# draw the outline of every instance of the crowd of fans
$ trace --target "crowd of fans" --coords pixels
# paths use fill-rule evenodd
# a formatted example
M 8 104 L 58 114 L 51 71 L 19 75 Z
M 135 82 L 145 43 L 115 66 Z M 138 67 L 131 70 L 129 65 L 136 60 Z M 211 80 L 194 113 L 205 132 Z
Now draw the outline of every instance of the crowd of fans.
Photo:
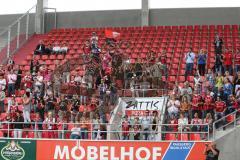
M 166 122 L 169 124 L 173 124 L 177 125 L 165 128 L 170 131 L 177 132 L 177 131 L 184 132 L 196 131 L 201 132 L 202 131 L 208 132 L 208 127 L 203 125 L 209 125 L 209 130 L 211 133 L 213 126 L 213 122 L 217 120 L 221 119 L 217 124 L 216 122 L 216 127 L 220 127 L 229 122 L 228 119 L 222 119 L 221 118 L 239 109 L 240 103 L 240 72 L 239 68 L 240 60 L 239 48 L 234 54 L 227 49 L 223 50 L 223 40 L 217 34 L 214 42 L 215 46 L 215 63 L 213 67 L 206 70 L 208 53 L 202 49 L 198 54 L 194 53 L 191 49 L 185 55 L 186 64 L 185 77 L 185 81 L 182 86 L 176 83 L 170 96 L 170 99 L 167 104 L 168 117 Z M 188 80 L 190 76 L 194 76 L 193 81 L 193 86 Z M 199 125 L 198 127 L 190 125 Z M 197 63 L 195 65 L 195 58 Z M 196 70 L 194 70 L 194 64 L 195 66 Z
M 147 54 L 145 60 L 138 58 L 136 62 L 132 63 L 130 58 L 119 46 L 119 42 L 113 39 L 107 39 L 105 46 L 99 47 L 98 42 L 99 38 L 94 31 L 91 37 L 86 42 L 83 47 L 82 63 L 83 73 L 77 72 L 71 75 L 71 64 L 67 61 L 62 69 L 51 70 L 44 64 L 40 64 L 38 60 L 34 58 L 31 60 L 30 71 L 23 73 L 20 67 L 14 63 L 13 59 L 10 57 L 6 66 L 0 66 L 0 110 L 1 114 L 6 114 L 1 121 L 6 122 L 11 122 L 11 126 L 2 125 L 3 128 L 10 127 L 13 131 L 13 135 L 16 139 L 22 137 L 22 132 L 24 128 L 39 129 L 35 137 L 61 138 L 68 137 L 63 130 L 71 130 L 70 138 L 77 139 L 86 139 L 90 137 L 94 139 L 106 139 L 106 125 L 103 125 L 109 121 L 105 113 L 110 113 L 116 104 L 118 99 L 118 88 L 130 89 L 132 97 L 147 96 L 147 89 L 157 89 L 166 87 L 163 75 L 167 81 L 168 77 L 167 57 L 165 49 L 161 53 L 157 54 L 152 51 Z M 191 48 L 185 55 L 186 66 L 185 73 L 185 81 L 183 87 L 176 83 L 170 96 L 167 106 L 167 124 L 177 124 L 166 128 L 170 131 L 196 131 L 207 130 L 207 128 L 199 126 L 189 127 L 188 124 L 209 124 L 211 130 L 213 122 L 230 113 L 239 108 L 240 92 L 240 51 L 238 50 L 235 57 L 226 49 L 222 51 L 223 40 L 216 34 L 215 45 L 215 64 L 213 68 L 208 68 L 206 72 L 208 55 L 206 51 L 202 49 L 199 54 L 195 54 Z M 130 139 L 130 130 L 134 131 L 133 139 L 137 140 L 142 139 L 156 139 L 159 120 L 159 115 L 156 113 L 150 116 L 147 112 L 147 116 L 141 118 L 137 117 L 131 122 L 126 115 L 121 124 L 122 136 L 124 140 Z M 34 51 L 34 55 L 65 54 L 69 51 L 66 43 L 45 46 L 41 40 Z M 189 77 L 195 74 L 193 87 L 188 81 Z M 61 92 L 64 87 L 72 92 L 65 93 Z M 4 136 L 9 136 L 7 131 L 4 131 Z M 46 135 L 40 130 L 47 130 Z M 197 59 L 197 68 L 195 66 L 195 59 Z M 220 126 L 226 122 L 221 121 Z M 64 132 L 53 132 L 59 130 Z M 72 125 L 69 123 L 77 123 Z

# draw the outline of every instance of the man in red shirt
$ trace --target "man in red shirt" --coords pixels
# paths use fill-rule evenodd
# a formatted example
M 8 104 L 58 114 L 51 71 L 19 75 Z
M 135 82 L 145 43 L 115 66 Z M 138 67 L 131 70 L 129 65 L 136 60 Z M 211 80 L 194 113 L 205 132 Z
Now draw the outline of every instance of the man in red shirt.
M 232 74 L 232 69 L 233 71 L 232 66 L 232 58 L 233 60 L 232 54 L 227 50 L 229 49 L 225 49 L 225 54 L 223 55 L 224 61 L 224 70 L 230 72 L 228 73 Z
M 192 100 L 192 118 L 194 118 L 194 114 L 197 113 L 199 114 L 197 115 L 199 115 L 202 109 L 202 98 L 200 94 L 194 94 Z
M 226 103 L 219 98 L 221 97 L 217 97 L 217 101 L 215 103 L 215 119 L 218 120 L 222 118 L 224 116 L 225 116 L 226 107 Z M 217 123 L 216 122 L 216 126 L 217 128 L 223 124 L 223 121 L 221 121 Z
M 207 93 L 204 98 L 204 101 L 202 113 L 204 118 L 205 118 L 205 117 L 207 113 L 211 113 L 213 115 L 214 104 L 213 103 L 213 98 L 210 94 L 210 91 L 207 91 Z
M 235 55 L 234 64 L 235 70 L 236 72 L 240 71 L 240 50 L 238 47 L 236 54 Z
M 126 114 L 125 117 L 123 118 L 125 118 L 123 122 L 122 123 L 122 139 L 125 140 L 129 140 L 130 132 L 129 133 L 130 129 L 130 123 Z

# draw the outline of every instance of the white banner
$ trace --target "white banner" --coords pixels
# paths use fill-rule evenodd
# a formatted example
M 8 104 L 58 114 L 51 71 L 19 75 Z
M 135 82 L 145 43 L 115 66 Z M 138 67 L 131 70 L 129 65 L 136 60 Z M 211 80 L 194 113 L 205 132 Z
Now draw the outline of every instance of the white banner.
M 141 110 L 145 111 L 147 110 L 152 111 L 156 110 L 157 111 L 161 111 L 163 107 L 164 103 L 164 97 L 154 98 L 150 97 L 152 98 L 131 98 L 124 100 L 123 106 L 123 110 L 133 110 L 137 111 Z

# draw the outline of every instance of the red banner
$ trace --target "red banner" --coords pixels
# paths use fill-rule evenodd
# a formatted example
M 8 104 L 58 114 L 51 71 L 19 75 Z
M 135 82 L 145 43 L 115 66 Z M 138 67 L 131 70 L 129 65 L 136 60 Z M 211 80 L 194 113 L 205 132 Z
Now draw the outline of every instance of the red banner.
M 92 141 L 60 140 L 41 140 L 37 142 L 37 160 L 52 160 L 50 159 L 59 160 L 120 160 L 205 160 L 205 155 L 203 154 L 205 143 L 199 142 L 151 142 L 121 141 Z

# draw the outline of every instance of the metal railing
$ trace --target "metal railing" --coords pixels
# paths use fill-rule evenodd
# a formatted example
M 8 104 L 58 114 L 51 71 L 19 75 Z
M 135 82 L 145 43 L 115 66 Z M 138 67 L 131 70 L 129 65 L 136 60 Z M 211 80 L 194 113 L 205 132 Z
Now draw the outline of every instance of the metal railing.
M 122 124 L 95 123 L 48 123 L 42 122 L 44 123 L 32 122 L 28 123 L 18 122 L 1 122 L 1 126 L 0 132 L 2 132 L 4 138 L 24 138 L 47 139 L 73 139 L 70 133 L 75 132 L 71 129 L 74 127 L 80 128 L 79 131 L 74 131 L 79 133 L 79 139 L 101 140 L 143 140 L 164 141 L 175 140 L 184 141 L 188 140 L 207 141 L 210 139 L 210 132 L 208 124 L 203 124 L 195 125 L 191 124 L 182 126 L 175 124 L 149 124 L 146 131 L 146 126 L 140 123 L 139 126 L 141 126 L 138 131 L 134 130 L 134 124 L 130 124 L 129 130 L 122 130 Z M 13 125 L 17 124 L 21 124 L 29 127 L 22 129 L 14 129 Z M 15 137 L 14 135 L 16 131 L 20 131 L 23 136 L 19 137 Z M 119 126 L 117 130 L 109 130 L 111 125 Z M 192 135 L 197 135 L 197 139 L 191 139 Z M 33 135 L 26 138 L 26 133 L 30 133 Z M 81 125 L 89 126 L 83 130 L 81 127 Z M 195 127 L 200 129 L 197 131 L 191 131 Z M 177 128 L 177 130 L 170 130 L 167 128 Z M 42 124 L 42 130 L 37 128 Z M 169 135 L 174 136 L 169 139 Z M 136 138 L 136 134 L 139 134 L 137 139 Z M 188 128 L 188 131 L 183 129 Z M 153 125 L 155 128 L 153 131 Z
M 20 17 L 14 22 L 1 32 L 0 35 L 2 46 L 0 54 L 1 54 L 2 63 L 6 62 L 7 58 L 8 58 L 13 54 L 15 53 L 17 49 L 21 47 L 29 38 L 29 37 L 35 33 L 35 21 L 36 5 L 32 6 L 27 12 Z
M 217 138 L 217 133 L 220 131 L 224 131 L 224 130 L 226 131 L 230 129 L 234 129 L 236 126 L 240 125 L 240 109 L 239 109 L 235 111 L 229 114 L 228 114 L 217 120 L 213 123 L 213 140 L 216 140 Z M 229 132 L 224 132 L 226 133 L 222 133 L 222 136 L 228 133 Z

